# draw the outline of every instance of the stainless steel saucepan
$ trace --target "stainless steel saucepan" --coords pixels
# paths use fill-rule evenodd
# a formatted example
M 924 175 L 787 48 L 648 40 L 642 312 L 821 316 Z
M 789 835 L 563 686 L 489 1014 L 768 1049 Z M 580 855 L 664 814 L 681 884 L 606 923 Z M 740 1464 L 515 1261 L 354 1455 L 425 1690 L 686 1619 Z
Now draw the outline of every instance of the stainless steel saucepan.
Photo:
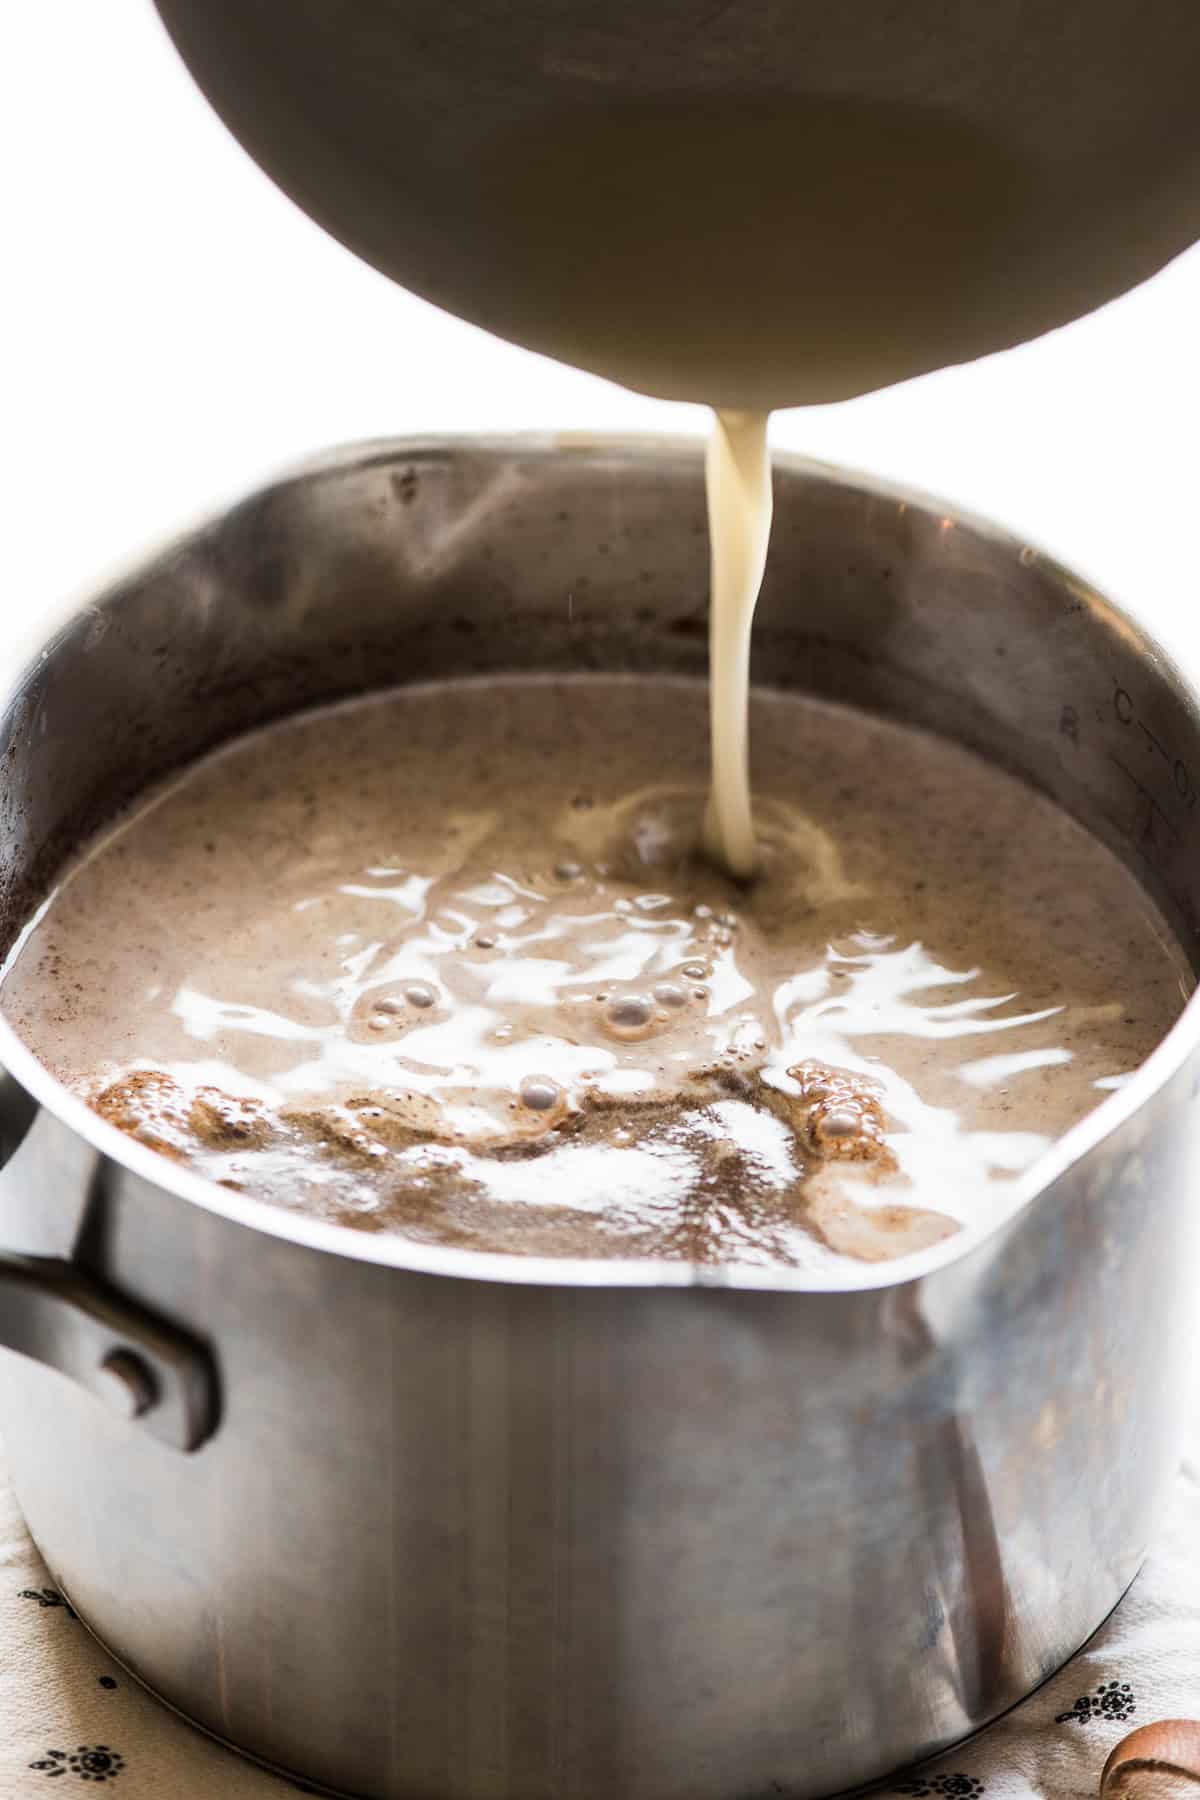
M 50 1569 L 86 1622 L 137 1677 L 210 1732 L 308 1781 L 375 1800 L 797 1800 L 866 1782 L 974 1731 L 1033 1688 L 1086 1640 L 1138 1573 L 1173 1469 L 1197 1302 L 1194 1097 L 1200 1076 L 1194 1003 L 1138 1076 L 1060 1142 L 1030 1176 L 1012 1219 L 982 1239 L 940 1245 L 915 1264 L 848 1271 L 842 1290 L 813 1293 L 791 1272 L 499 1258 L 361 1235 L 212 1187 L 103 1124 L 54 1082 L 1 1025 L 0 1334 L 0 1417 L 20 1499 Z M 146 784 L 237 731 L 334 696 L 460 672 L 605 669 L 705 673 L 705 557 L 702 461 L 692 445 L 569 439 L 386 442 L 331 456 L 250 497 L 73 613 L 0 697 L 0 922 L 9 945 L 77 845 Z M 754 650 L 759 682 L 809 690 L 942 730 L 1042 788 L 1126 859 L 1200 962 L 1200 704 L 1138 625 L 1080 580 L 999 531 L 874 483 L 784 458 L 777 471 L 777 525 Z

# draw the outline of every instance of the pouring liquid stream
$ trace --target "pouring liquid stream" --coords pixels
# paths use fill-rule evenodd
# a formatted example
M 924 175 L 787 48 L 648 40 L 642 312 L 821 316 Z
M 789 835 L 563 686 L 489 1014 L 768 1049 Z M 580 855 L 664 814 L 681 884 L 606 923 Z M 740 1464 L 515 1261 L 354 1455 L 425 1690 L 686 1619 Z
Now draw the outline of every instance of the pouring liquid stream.
M 757 861 L 749 773 L 748 718 L 750 651 L 753 618 L 764 572 L 772 520 L 772 486 L 767 438 L 768 412 L 719 410 L 715 412 L 705 463 L 710 542 L 710 702 L 711 782 L 703 835 L 705 852 L 734 877 L 745 881 L 754 874 Z

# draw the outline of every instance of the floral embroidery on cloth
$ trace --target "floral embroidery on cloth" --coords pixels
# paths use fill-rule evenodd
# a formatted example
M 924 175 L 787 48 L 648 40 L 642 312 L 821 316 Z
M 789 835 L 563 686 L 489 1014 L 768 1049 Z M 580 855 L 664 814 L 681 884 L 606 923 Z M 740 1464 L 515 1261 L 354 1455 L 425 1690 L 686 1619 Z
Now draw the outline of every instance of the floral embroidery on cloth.
M 1088 1722 L 1098 1718 L 1122 1721 L 1131 1717 L 1136 1710 L 1136 1702 L 1130 1683 L 1120 1683 L 1114 1680 L 1099 1685 L 1093 1694 L 1083 1695 L 1075 1700 L 1070 1710 L 1056 1715 L 1055 1722 L 1060 1724 L 1073 1721 Z
M 942 1796 L 946 1800 L 976 1800 L 987 1791 L 985 1785 L 979 1778 L 960 1772 L 920 1777 L 896 1785 L 894 1791 L 902 1795 L 911 1796 L 915 1800 L 923 1800 L 932 1795 Z
M 82 1745 L 70 1753 L 55 1749 L 49 1750 L 44 1757 L 30 1763 L 29 1767 L 48 1777 L 63 1776 L 70 1773 L 87 1782 L 103 1783 L 117 1778 L 125 1766 L 124 1758 L 105 1744 L 91 1746 Z

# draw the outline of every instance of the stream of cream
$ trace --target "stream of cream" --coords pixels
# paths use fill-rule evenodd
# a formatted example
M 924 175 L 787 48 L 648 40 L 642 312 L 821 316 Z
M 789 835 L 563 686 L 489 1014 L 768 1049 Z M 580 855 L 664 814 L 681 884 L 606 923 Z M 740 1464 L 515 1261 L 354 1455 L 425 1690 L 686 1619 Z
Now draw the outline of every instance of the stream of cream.
M 704 833 L 706 851 L 733 875 L 744 880 L 755 872 L 756 854 L 749 776 L 748 731 L 749 666 L 752 622 L 764 571 L 772 519 L 772 493 L 766 412 L 716 411 L 707 451 L 706 482 L 710 540 L 710 701 L 711 783 Z

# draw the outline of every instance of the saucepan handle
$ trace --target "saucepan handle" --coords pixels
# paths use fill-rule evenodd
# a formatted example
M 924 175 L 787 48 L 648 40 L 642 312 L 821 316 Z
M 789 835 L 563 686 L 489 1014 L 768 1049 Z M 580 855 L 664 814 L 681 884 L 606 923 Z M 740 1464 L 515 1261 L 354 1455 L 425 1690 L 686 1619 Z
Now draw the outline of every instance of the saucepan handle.
M 115 1412 L 180 1451 L 194 1451 L 213 1434 L 217 1419 L 217 1388 L 211 1358 L 203 1346 L 154 1317 L 66 1259 L 0 1254 L 0 1345 L 67 1374 Z
M 215 1363 L 205 1345 L 128 1298 L 81 1262 L 71 1258 L 0 1251 L 0 1346 L 65 1373 L 117 1414 L 179 1451 L 193 1452 L 214 1433 L 218 1421 L 219 1397 Z M 21 1180 L 40 1126 L 53 1124 L 4 1070 L 0 1074 L 0 1159 L 5 1181 Z

